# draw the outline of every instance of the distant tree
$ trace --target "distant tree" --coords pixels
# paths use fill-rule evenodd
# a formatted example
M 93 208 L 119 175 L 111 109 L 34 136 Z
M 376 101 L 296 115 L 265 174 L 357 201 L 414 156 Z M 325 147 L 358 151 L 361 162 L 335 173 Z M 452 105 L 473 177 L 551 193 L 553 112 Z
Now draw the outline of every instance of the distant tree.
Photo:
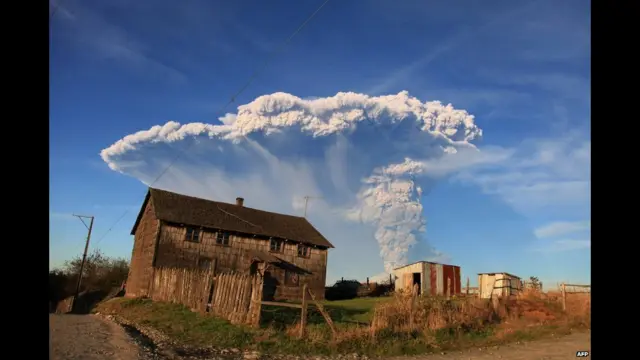
M 538 277 L 532 276 L 529 279 L 530 286 L 532 290 L 540 291 L 542 287 L 542 285 Z
M 96 250 L 88 255 L 83 270 L 81 286 L 81 291 L 86 290 L 100 290 L 109 291 L 111 288 L 119 286 L 126 280 L 129 270 L 129 264 L 125 259 L 108 257 L 98 250 Z M 77 280 L 82 262 L 82 258 L 79 256 L 69 261 L 66 261 L 63 267 L 63 271 L 73 280 L 74 285 Z
M 69 276 L 61 270 L 53 270 L 49 272 L 49 302 L 54 305 L 71 294 L 68 290 Z

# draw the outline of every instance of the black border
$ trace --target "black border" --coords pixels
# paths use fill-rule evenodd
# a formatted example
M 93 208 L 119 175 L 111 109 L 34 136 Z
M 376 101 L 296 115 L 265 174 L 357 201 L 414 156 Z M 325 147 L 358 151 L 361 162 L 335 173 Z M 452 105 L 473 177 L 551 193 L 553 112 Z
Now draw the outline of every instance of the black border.
M 638 340 L 625 339 L 632 334 L 623 330 L 627 326 L 615 324 L 622 320 L 630 325 L 635 322 L 633 288 L 635 284 L 634 269 L 627 269 L 636 255 L 631 242 L 624 240 L 636 236 L 624 234 L 633 232 L 635 202 L 632 197 L 637 187 L 634 174 L 636 169 L 633 148 L 638 142 L 634 124 L 639 121 L 634 108 L 639 103 L 637 87 L 638 61 L 635 51 L 637 40 L 637 11 L 621 6 L 622 2 L 590 2 L 591 4 L 591 136 L 595 135 L 597 157 L 592 154 L 591 177 L 591 217 L 596 219 L 592 224 L 591 236 L 596 239 L 591 252 L 591 283 L 595 289 L 592 293 L 592 328 L 596 328 L 596 350 L 604 358 L 618 358 L 612 354 L 618 351 L 625 353 L 625 347 L 631 347 Z M 619 346 L 606 342 L 613 337 Z M 591 347 L 595 337 L 591 331 Z M 630 208 L 624 204 L 632 204 Z
M 592 133 L 596 135 L 595 152 L 602 155 L 592 157 L 592 218 L 592 236 L 596 238 L 592 249 L 593 323 L 597 329 L 595 338 L 602 344 L 599 352 L 604 357 L 614 349 L 632 348 L 633 342 L 625 341 L 625 332 L 614 323 L 620 320 L 634 323 L 633 289 L 635 285 L 633 271 L 626 268 L 634 262 L 635 251 L 631 250 L 634 238 L 634 202 L 632 198 L 636 188 L 633 146 L 639 141 L 634 126 L 640 119 L 635 106 L 638 102 L 637 77 L 638 61 L 635 52 L 637 45 L 637 11 L 620 6 L 622 2 L 600 1 L 591 4 L 592 29 Z M 5 270 L 16 269 L 21 276 L 6 278 L 5 294 L 6 310 L 10 315 L 13 309 L 20 309 L 21 319 L 12 323 L 9 337 L 23 342 L 26 337 L 32 342 L 27 351 L 32 354 L 46 348 L 44 336 L 34 336 L 38 328 L 40 310 L 48 309 L 47 297 L 39 298 L 36 290 L 40 288 L 36 279 L 40 279 L 40 268 L 49 263 L 47 248 L 43 243 L 49 230 L 40 224 L 38 199 L 48 198 L 49 184 L 44 182 L 48 178 L 49 131 L 48 110 L 48 77 L 49 21 L 45 22 L 43 1 L 41 10 L 34 11 L 31 2 L 11 2 L 5 4 L 5 14 L 18 17 L 12 31 L 7 32 L 5 47 L 5 80 L 10 80 L 5 89 L 9 98 L 14 97 L 25 102 L 16 106 L 22 111 L 5 119 L 6 134 L 22 134 L 23 145 L 33 149 L 23 149 L 24 156 L 20 156 L 20 149 L 9 150 L 4 160 L 5 173 L 19 176 L 4 176 L 17 187 L 16 194 L 34 200 L 30 208 L 19 212 L 14 210 L 23 201 L 9 202 L 14 213 L 12 222 L 17 222 L 18 228 L 28 229 L 28 236 L 5 237 Z M 617 345 L 606 346 L 606 328 L 615 333 Z M 46 32 L 48 41 L 45 48 L 43 37 Z M 606 212 L 613 220 L 607 225 Z M 24 127 L 28 122 L 33 122 L 34 126 Z M 10 264 L 18 260 L 17 267 Z M 35 106 L 41 101 L 43 106 Z

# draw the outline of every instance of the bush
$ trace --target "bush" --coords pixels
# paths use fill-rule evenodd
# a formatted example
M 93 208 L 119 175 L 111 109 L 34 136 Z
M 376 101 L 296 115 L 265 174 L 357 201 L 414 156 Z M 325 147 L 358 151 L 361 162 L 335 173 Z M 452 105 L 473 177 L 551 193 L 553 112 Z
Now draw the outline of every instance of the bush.
M 129 266 L 128 262 L 124 259 L 118 258 L 112 258 L 104 256 L 98 249 L 87 256 L 83 270 L 80 293 L 105 294 L 112 293 L 114 288 L 121 286 L 128 276 Z M 54 310 L 60 301 L 73 295 L 75 290 L 83 258 L 79 256 L 69 261 L 66 261 L 61 269 L 55 269 L 49 272 L 49 297 L 50 307 Z M 91 303 L 95 303 L 93 297 Z

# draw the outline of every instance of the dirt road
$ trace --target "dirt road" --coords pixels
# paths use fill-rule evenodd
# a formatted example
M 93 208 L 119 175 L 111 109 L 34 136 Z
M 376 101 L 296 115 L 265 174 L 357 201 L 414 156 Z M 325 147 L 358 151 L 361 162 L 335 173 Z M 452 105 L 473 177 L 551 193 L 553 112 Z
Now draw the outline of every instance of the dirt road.
M 408 358 L 396 358 L 395 360 L 491 360 L 495 359 L 516 360 L 553 360 L 576 359 L 576 355 L 577 351 L 590 351 L 591 347 L 590 339 L 590 335 L 585 333 L 576 333 L 566 336 L 560 337 L 555 339 L 541 340 L 486 349 L 473 349 L 463 352 L 458 352 L 447 354 L 439 354 L 420 356 L 416 356 Z
M 160 359 L 185 360 L 187 359 L 176 355 L 165 357 L 145 343 L 130 334 L 121 326 L 97 316 L 89 315 L 52 315 L 50 317 L 50 334 L 51 360 L 105 360 L 109 359 L 126 360 L 150 360 Z M 489 360 L 497 359 L 520 360 L 549 360 L 576 359 L 576 351 L 590 351 L 590 334 L 577 333 L 559 338 L 504 346 L 498 348 L 480 349 L 473 349 L 468 351 L 407 357 L 398 357 L 390 360 Z M 190 359 L 228 359 L 232 358 L 244 359 L 243 353 L 232 356 L 207 356 L 190 357 Z
M 62 315 L 50 314 L 50 360 L 103 360 L 107 359 L 130 360 L 136 360 L 140 358 L 139 347 L 126 333 L 123 328 L 116 324 L 91 315 Z

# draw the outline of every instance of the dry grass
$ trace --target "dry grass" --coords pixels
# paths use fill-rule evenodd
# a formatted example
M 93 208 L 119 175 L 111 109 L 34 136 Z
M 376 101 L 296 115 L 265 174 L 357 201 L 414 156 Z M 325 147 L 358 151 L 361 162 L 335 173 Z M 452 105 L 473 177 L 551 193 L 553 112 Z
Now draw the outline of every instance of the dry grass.
M 299 325 L 290 322 L 286 325 L 276 326 L 270 322 L 260 329 L 239 328 L 213 317 L 192 313 L 178 305 L 166 305 L 149 301 L 121 300 L 117 310 L 122 316 L 131 317 L 164 331 L 184 342 L 208 346 L 232 345 L 242 348 L 256 348 L 265 352 L 327 354 L 348 352 L 382 356 L 420 353 L 432 351 L 495 344 L 516 339 L 521 340 L 537 338 L 552 332 L 557 334 L 567 332 L 573 329 L 590 329 L 590 298 L 583 294 L 570 294 L 567 299 L 567 312 L 562 311 L 560 298 L 555 294 L 528 292 L 517 298 L 495 301 L 473 298 L 452 298 L 414 297 L 400 294 L 382 301 L 371 302 L 370 324 L 343 322 L 340 316 L 333 317 L 338 334 L 336 338 L 322 321 L 310 321 L 305 331 L 305 339 L 298 339 Z

